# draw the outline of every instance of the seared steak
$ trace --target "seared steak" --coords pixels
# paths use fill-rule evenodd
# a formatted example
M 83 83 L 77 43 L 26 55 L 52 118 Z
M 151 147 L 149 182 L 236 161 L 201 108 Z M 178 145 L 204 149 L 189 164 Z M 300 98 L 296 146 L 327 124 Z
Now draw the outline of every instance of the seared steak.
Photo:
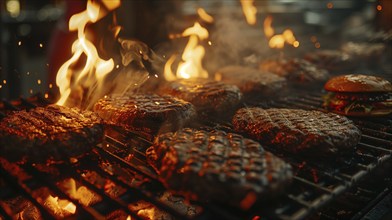
M 186 79 L 184 80 L 179 80 L 173 81 L 161 87 L 160 92 L 162 94 L 168 94 L 192 103 L 196 108 L 199 113 L 206 114 L 216 114 L 226 113 L 234 108 L 240 101 L 242 96 L 238 87 L 233 85 L 229 85 L 219 82 L 206 79 Z
M 92 112 L 88 111 L 82 111 L 78 109 L 54 105 L 45 107 L 38 107 L 28 111 L 18 111 L 6 116 L 0 123 L 0 149 L 1 155 L 11 160 L 19 160 L 23 158 L 35 162 L 43 162 L 49 159 L 60 160 L 79 156 L 93 148 L 98 143 L 103 139 L 103 127 L 101 119 Z
M 197 130 L 187 128 L 176 132 L 159 135 L 152 146 L 147 151 L 148 162 L 157 170 L 160 179 L 167 188 L 171 189 L 193 198 L 219 200 L 226 203 L 244 208 L 248 208 L 259 198 L 267 199 L 275 196 L 285 188 L 290 181 L 292 176 L 291 167 L 280 159 L 268 152 L 264 151 L 260 144 L 252 140 L 244 138 L 240 135 L 216 130 L 211 131 Z
M 268 109 L 254 108 L 243 108 L 237 111 L 233 118 L 234 129 L 238 132 L 246 133 L 268 146 L 278 148 L 281 150 L 291 152 L 314 153 L 314 156 L 341 152 L 352 149 L 358 144 L 361 136 L 360 130 L 346 117 L 331 113 L 325 113 L 317 111 L 311 111 L 296 109 L 280 109 L 274 108 Z
M 228 66 L 218 70 L 215 74 L 215 79 L 223 82 L 229 84 L 236 85 L 247 99 L 251 98 L 264 97 L 269 97 L 282 92 L 282 91 L 286 85 L 286 79 L 275 74 L 258 70 L 251 68 L 239 66 Z
M 153 94 L 135 94 L 133 95 L 116 95 L 99 100 L 94 106 L 94 110 L 106 123 L 124 127 L 126 129 L 137 131 L 142 131 L 153 135 L 159 132 L 176 130 L 182 127 L 196 116 L 196 112 L 192 104 L 182 100 L 169 96 L 161 96 Z

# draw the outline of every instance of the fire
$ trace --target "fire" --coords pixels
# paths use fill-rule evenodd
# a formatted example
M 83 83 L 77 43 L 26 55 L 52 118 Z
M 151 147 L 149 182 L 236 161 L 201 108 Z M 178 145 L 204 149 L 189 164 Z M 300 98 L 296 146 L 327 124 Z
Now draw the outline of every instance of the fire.
M 209 35 L 208 31 L 197 22 L 192 27 L 188 28 L 182 33 L 181 37 L 189 37 L 189 40 L 183 52 L 182 56 L 182 60 L 179 64 L 175 75 L 172 71 L 171 67 L 177 57 L 174 55 L 171 56 L 166 63 L 164 69 L 164 75 L 167 81 L 172 81 L 178 78 L 188 79 L 191 78 L 208 78 L 208 72 L 203 68 L 202 64 L 202 60 L 205 54 L 205 50 L 203 46 L 199 44 L 199 41 L 207 39 Z
M 198 14 L 200 18 L 204 21 L 208 23 L 210 23 L 214 22 L 214 18 L 210 15 L 202 8 L 198 8 L 197 11 Z
M 251 25 L 255 25 L 257 20 L 256 16 L 257 12 L 257 8 L 254 5 L 254 0 L 240 0 L 242 7 L 243 12 L 245 16 L 247 23 Z
M 103 82 L 103 78 L 114 68 L 114 64 L 113 59 L 104 60 L 99 57 L 96 47 L 86 38 L 85 28 L 88 23 L 94 23 L 106 15 L 107 11 L 101 9 L 100 4 L 95 1 L 89 0 L 87 3 L 87 7 L 85 11 L 74 15 L 70 18 L 69 25 L 69 31 L 78 31 L 78 39 L 72 44 L 72 52 L 73 56 L 60 67 L 56 77 L 56 83 L 60 91 L 60 98 L 57 103 L 59 105 L 64 105 L 71 94 L 71 91 L 82 84 L 82 80 L 88 78 L 89 81 L 95 81 L 95 85 L 98 86 Z M 120 0 L 103 0 L 101 2 L 105 9 L 110 11 L 120 6 Z M 71 66 L 75 64 L 84 53 L 87 58 L 84 68 L 80 71 L 72 71 Z
M 283 48 L 286 43 L 291 45 L 294 47 L 299 47 L 299 41 L 297 41 L 292 30 L 288 29 L 284 30 L 282 34 L 275 34 L 275 32 L 272 26 L 272 18 L 271 16 L 267 16 L 264 21 L 264 32 L 265 36 L 269 39 L 269 47 L 272 48 Z

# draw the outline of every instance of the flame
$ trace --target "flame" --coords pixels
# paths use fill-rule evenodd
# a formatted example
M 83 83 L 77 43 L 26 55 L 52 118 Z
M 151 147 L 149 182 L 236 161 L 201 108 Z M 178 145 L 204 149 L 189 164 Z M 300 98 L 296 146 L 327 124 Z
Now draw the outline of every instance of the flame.
M 240 0 L 242 7 L 243 12 L 245 16 L 246 20 L 248 24 L 252 25 L 256 24 L 257 18 L 256 20 L 257 9 L 254 5 L 254 0 Z
M 200 18 L 204 21 L 208 23 L 212 23 L 214 22 L 214 18 L 210 15 L 202 8 L 198 8 L 197 11 L 198 14 Z
M 72 57 L 61 66 L 56 77 L 56 83 L 60 91 L 60 98 L 56 104 L 60 105 L 64 105 L 71 93 L 72 89 L 76 85 L 80 85 L 82 79 L 87 78 L 90 80 L 94 79 L 98 83 L 102 83 L 103 79 L 114 67 L 113 59 L 104 60 L 99 57 L 96 47 L 86 38 L 85 32 L 85 28 L 88 23 L 94 23 L 106 15 L 108 13 L 101 9 L 100 4 L 95 1 L 89 0 L 87 3 L 87 7 L 85 11 L 76 14 L 71 17 L 69 23 L 69 31 L 78 31 L 78 39 L 72 44 Z M 84 68 L 79 72 L 74 72 L 70 67 L 78 61 L 82 54 L 85 54 L 87 58 Z M 120 0 L 103 0 L 101 2 L 107 10 L 113 10 L 120 6 Z M 72 83 L 71 80 L 75 80 Z
M 172 71 L 171 67 L 177 57 L 173 54 L 166 63 L 164 69 L 164 75 L 166 80 L 171 81 L 177 78 L 189 79 L 190 78 L 208 78 L 208 72 L 203 68 L 202 64 L 202 60 L 205 54 L 205 50 L 203 46 L 199 45 L 199 40 L 203 40 L 207 39 L 209 35 L 208 31 L 204 28 L 197 22 L 192 27 L 188 28 L 182 33 L 181 37 L 189 37 L 189 40 L 183 52 L 182 56 L 182 60 L 179 64 L 175 75 Z
M 274 29 L 272 27 L 272 18 L 271 16 L 267 16 L 264 21 L 264 31 L 265 35 L 267 38 L 271 38 L 274 34 Z
M 271 16 L 267 16 L 264 21 L 264 32 L 265 36 L 269 39 L 269 47 L 272 48 L 283 48 L 286 43 L 291 45 L 296 48 L 299 47 L 300 43 L 296 39 L 292 30 L 288 29 L 284 30 L 282 34 L 275 34 L 275 32 L 272 26 L 272 18 Z

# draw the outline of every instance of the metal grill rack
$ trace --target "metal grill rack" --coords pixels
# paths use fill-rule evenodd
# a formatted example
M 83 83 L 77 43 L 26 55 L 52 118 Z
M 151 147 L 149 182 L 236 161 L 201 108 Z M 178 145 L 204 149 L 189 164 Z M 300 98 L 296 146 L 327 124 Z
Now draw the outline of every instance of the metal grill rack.
M 109 214 L 119 210 L 134 219 L 141 219 L 137 212 L 128 208 L 130 203 L 140 200 L 147 201 L 160 210 L 166 212 L 179 219 L 256 219 L 260 217 L 264 219 L 304 219 L 319 210 L 351 188 L 374 171 L 381 168 L 384 163 L 391 160 L 392 146 L 392 116 L 384 118 L 353 118 L 354 122 L 359 126 L 363 133 L 361 141 L 354 153 L 332 161 L 318 162 L 306 161 L 294 155 L 283 155 L 278 152 L 273 152 L 282 157 L 294 167 L 295 176 L 292 185 L 285 195 L 270 204 L 256 204 L 251 210 L 245 211 L 238 210 L 213 202 L 194 202 L 201 209 L 200 213 L 192 217 L 186 215 L 166 203 L 159 200 L 158 195 L 164 190 L 157 180 L 156 175 L 146 164 L 144 151 L 151 143 L 140 135 L 123 131 L 116 128 L 109 129 L 104 143 L 96 147 L 93 152 L 75 161 L 67 161 L 63 163 L 50 165 L 58 175 L 54 175 L 42 170 L 38 166 L 29 164 L 13 164 L 0 159 L 0 184 L 2 188 L 0 192 L 0 219 L 12 219 L 12 212 L 1 203 L 11 198 L 22 197 L 38 209 L 44 219 L 54 219 L 58 218 L 37 199 L 34 192 L 41 188 L 47 188 L 56 196 L 71 201 L 76 207 L 77 213 L 66 217 L 70 219 L 95 219 L 106 218 Z M 263 103 L 256 102 L 247 104 L 252 106 L 315 109 L 321 110 L 321 93 L 310 93 Z M 101 199 L 92 205 L 85 205 L 65 192 L 59 185 L 64 178 L 72 178 L 80 184 L 86 187 Z M 48 105 L 47 101 L 39 96 L 35 96 L 28 99 L 22 99 L 12 102 L 4 101 L 0 103 L 0 110 L 4 117 L 9 111 Z M 101 187 L 88 181 L 84 176 L 85 172 L 94 172 L 125 190 L 122 194 L 115 196 L 110 195 Z M 232 131 L 231 123 L 208 123 L 209 127 Z M 138 185 L 132 184 L 130 180 L 143 179 L 147 184 Z M 103 163 L 116 167 L 115 171 L 102 166 Z

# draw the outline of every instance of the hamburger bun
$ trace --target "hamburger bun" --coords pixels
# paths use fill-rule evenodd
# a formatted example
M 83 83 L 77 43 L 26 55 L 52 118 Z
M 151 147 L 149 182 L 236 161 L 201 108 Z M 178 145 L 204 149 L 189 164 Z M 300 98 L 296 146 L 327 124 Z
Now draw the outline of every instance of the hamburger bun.
M 343 75 L 335 77 L 331 79 L 325 84 L 324 89 L 331 92 L 370 92 L 392 92 L 392 84 L 387 80 L 380 77 L 367 75 L 355 74 L 351 74 L 347 75 Z

